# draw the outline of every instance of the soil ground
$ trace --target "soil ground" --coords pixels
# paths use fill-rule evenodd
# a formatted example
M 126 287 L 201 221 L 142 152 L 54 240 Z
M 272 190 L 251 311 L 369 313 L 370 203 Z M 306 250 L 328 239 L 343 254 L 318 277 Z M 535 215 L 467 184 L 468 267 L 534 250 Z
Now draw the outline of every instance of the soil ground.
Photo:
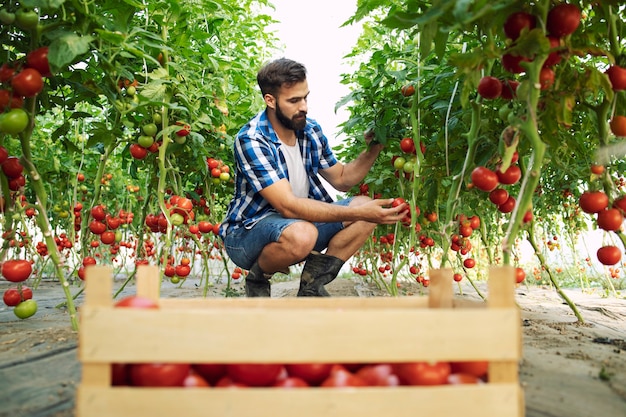
M 625 298 L 605 297 L 600 293 L 583 293 L 578 290 L 564 290 L 575 303 L 586 322 L 580 325 L 570 309 L 551 288 L 521 286 L 516 291 L 516 298 L 522 312 L 523 340 L 523 359 L 520 365 L 520 380 L 525 392 L 526 417 L 626 417 L 626 302 Z M 34 293 L 40 308 L 35 316 L 26 320 L 17 320 L 10 308 L 0 307 L 0 417 L 73 417 L 75 392 L 80 380 L 81 367 L 77 359 L 77 333 L 72 331 L 67 313 L 56 306 L 64 302 L 64 294 L 57 282 L 43 281 Z M 339 278 L 327 287 L 332 295 L 369 297 L 386 295 L 376 289 L 349 278 Z M 202 297 L 202 290 L 191 278 L 181 287 L 163 286 L 162 297 Z M 296 296 L 298 280 L 286 280 L 273 284 L 273 297 L 287 297 Z M 457 296 L 478 299 L 478 294 L 465 284 Z M 210 296 L 223 296 L 224 285 L 217 284 L 210 289 Z M 134 293 L 133 285 L 129 285 L 121 294 Z M 0 291 L 4 292 L 9 283 L 0 281 Z M 241 292 L 244 285 L 235 283 L 234 290 Z M 77 296 L 77 306 L 81 304 L 83 296 Z M 421 291 L 415 286 L 415 295 Z M 116 280 L 117 287 L 123 282 Z

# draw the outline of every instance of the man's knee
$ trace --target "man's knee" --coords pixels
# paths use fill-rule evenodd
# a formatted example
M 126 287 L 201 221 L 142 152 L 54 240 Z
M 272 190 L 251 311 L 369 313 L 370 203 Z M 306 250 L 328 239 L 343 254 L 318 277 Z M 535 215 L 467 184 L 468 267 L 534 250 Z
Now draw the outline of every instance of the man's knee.
M 295 257 L 300 257 L 303 259 L 308 255 L 315 245 L 318 237 L 318 230 L 312 223 L 305 221 L 299 221 L 293 223 L 283 230 L 281 237 L 282 241 L 284 238 L 285 248 L 293 253 Z

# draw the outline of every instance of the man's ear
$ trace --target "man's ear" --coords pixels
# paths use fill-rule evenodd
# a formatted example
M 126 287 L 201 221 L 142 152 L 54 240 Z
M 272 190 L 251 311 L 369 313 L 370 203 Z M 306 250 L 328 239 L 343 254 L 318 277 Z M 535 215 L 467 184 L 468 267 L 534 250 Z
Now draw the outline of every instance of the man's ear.
M 274 109 L 276 108 L 276 99 L 273 95 L 269 94 L 265 94 L 264 96 L 264 100 L 267 106 L 268 107 Z

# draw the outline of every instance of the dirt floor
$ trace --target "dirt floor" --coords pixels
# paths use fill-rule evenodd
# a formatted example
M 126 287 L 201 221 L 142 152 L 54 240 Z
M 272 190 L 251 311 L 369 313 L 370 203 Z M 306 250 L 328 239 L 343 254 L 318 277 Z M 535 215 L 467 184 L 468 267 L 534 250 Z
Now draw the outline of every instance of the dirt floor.
M 520 365 L 520 380 L 525 391 L 526 417 L 626 417 L 626 298 L 602 297 L 601 292 L 584 294 L 577 290 L 566 290 L 567 295 L 575 302 L 585 320 L 584 324 L 578 323 L 570 308 L 561 300 L 553 289 L 521 286 L 516 291 L 516 298 L 522 311 L 523 341 L 523 359 Z M 34 294 L 39 303 L 39 310 L 34 317 L 20 322 L 10 308 L 0 307 L 0 416 L 23 417 L 73 417 L 75 391 L 80 379 L 80 365 L 77 359 L 77 334 L 71 330 L 67 314 L 56 306 L 65 300 L 59 283 L 43 281 Z M 338 279 L 327 287 L 333 295 L 356 296 L 385 296 L 379 291 L 353 279 Z M 192 279 L 181 287 L 165 286 L 162 291 L 163 297 L 202 297 L 202 291 Z M 272 290 L 274 297 L 291 297 L 297 292 L 297 279 L 274 283 Z M 224 287 L 218 283 L 210 290 L 211 296 L 222 296 Z M 463 297 L 479 298 L 471 287 L 463 286 Z M 7 282 L 0 282 L 0 292 L 9 286 Z M 243 284 L 235 284 L 234 291 L 242 291 Z M 122 294 L 135 292 L 130 285 Z M 82 295 L 77 298 L 78 306 L 82 301 Z

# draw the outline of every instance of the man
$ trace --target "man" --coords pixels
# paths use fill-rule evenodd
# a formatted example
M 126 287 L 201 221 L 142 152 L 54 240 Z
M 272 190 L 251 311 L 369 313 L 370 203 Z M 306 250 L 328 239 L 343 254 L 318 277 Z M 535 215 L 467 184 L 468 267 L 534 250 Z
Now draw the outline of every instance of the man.
M 407 205 L 388 208 L 394 199 L 373 200 L 363 195 L 334 202 L 320 181 L 318 174 L 339 191 L 346 191 L 363 180 L 383 147 L 379 144 L 371 145 L 352 162 L 345 165 L 336 159 L 320 127 L 314 120 L 307 118 L 307 99 L 309 92 L 305 67 L 297 62 L 283 58 L 267 63 L 258 73 L 257 80 L 267 107 L 239 131 L 234 144 L 236 167 L 236 190 L 220 230 L 228 256 L 235 264 L 249 271 L 245 281 L 245 289 L 247 297 L 270 297 L 270 278 L 274 272 L 288 271 L 290 266 L 306 260 L 303 268 L 298 296 L 330 296 L 324 287 L 336 277 L 344 263 L 365 243 L 377 224 L 391 224 L 401 220 L 406 215 Z

